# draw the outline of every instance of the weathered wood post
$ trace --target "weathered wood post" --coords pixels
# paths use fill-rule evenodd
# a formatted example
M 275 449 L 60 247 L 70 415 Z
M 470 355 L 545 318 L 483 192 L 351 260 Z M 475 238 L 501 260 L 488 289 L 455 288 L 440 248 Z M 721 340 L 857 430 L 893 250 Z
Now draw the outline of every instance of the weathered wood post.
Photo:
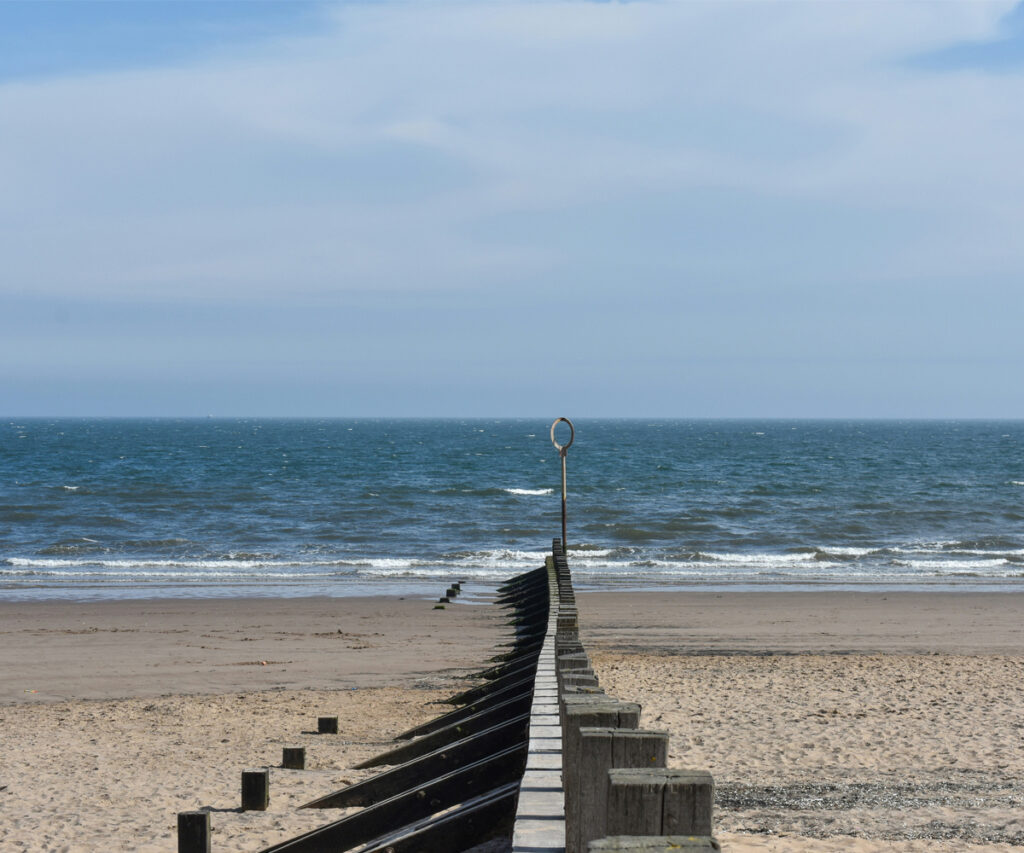
M 179 812 L 177 818 L 178 840 L 178 853 L 211 853 L 211 836 L 210 813 L 201 811 Z
M 649 835 L 656 836 L 679 835 L 711 836 L 714 789 L 711 773 L 695 770 L 635 769 L 611 769 L 608 774 L 607 834 L 612 835 Z
M 620 729 L 605 727 L 584 727 L 579 730 L 575 766 L 568 769 L 575 781 L 571 813 L 567 796 L 566 833 L 566 853 L 586 853 L 589 841 L 609 835 L 607 827 L 608 801 L 608 772 L 613 768 L 664 768 L 667 762 L 668 732 Z
M 260 770 L 244 770 L 242 774 L 241 795 L 241 811 L 259 810 L 264 812 L 269 806 L 269 769 Z
M 583 686 L 590 687 L 599 687 L 597 676 L 590 671 L 586 670 L 573 670 L 563 674 L 561 678 L 561 683 L 563 687 L 579 687 Z
M 556 659 L 556 670 L 559 675 L 563 675 L 575 670 L 588 669 L 592 671 L 589 658 L 585 652 L 569 653 L 559 654 Z
M 562 726 L 562 773 L 566 818 L 566 851 L 573 849 L 573 834 L 580 821 L 580 788 L 592 783 L 579 775 L 581 745 L 580 738 L 583 727 L 602 727 L 635 730 L 639 726 L 641 707 L 638 703 L 625 702 L 603 695 L 568 696 L 563 694 L 560 703 Z
M 286 769 L 305 769 L 305 747 L 283 747 L 282 754 L 282 767 Z
M 318 718 L 318 734 L 338 734 L 339 731 L 338 716 L 322 716 Z

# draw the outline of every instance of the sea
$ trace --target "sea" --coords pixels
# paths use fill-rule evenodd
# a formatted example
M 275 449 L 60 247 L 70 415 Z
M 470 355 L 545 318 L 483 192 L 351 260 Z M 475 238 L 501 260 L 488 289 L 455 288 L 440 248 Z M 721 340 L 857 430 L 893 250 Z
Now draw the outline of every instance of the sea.
M 562 460 L 552 441 L 550 420 L 539 419 L 6 419 L 0 422 L 0 601 L 387 594 L 437 596 L 454 579 L 480 590 L 542 564 L 553 538 L 561 536 Z M 1024 421 L 579 420 L 566 458 L 568 559 L 577 589 L 736 589 L 769 591 L 806 589 L 1024 590 Z M 555 439 L 566 444 L 569 427 L 560 424 Z

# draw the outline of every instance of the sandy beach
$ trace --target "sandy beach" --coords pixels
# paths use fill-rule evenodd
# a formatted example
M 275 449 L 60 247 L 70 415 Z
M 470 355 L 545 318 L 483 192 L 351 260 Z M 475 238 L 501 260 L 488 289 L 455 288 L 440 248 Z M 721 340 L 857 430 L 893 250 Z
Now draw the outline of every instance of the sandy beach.
M 357 761 L 383 750 L 395 734 L 444 710 L 431 704 L 454 692 L 503 639 L 500 614 L 487 607 L 459 604 L 438 612 L 424 599 L 316 599 L 0 604 L 0 731 L 4 732 L 0 780 L 0 849 L 16 851 L 175 850 L 175 813 L 203 807 L 212 811 L 215 851 L 255 851 L 330 819 L 323 813 L 294 807 L 370 773 L 350 770 Z M 1024 595 L 956 593 L 658 593 L 581 593 L 581 633 L 607 692 L 643 704 L 643 726 L 670 731 L 670 766 L 711 769 L 718 787 L 716 833 L 729 851 L 1011 851 L 1024 846 Z M 271 766 L 271 807 L 266 813 L 237 812 L 241 769 Z M 310 770 L 281 770 L 281 746 L 306 745 Z M 336 737 L 313 734 L 317 715 L 339 714 L 343 731 Z
M 586 595 L 580 598 L 581 633 L 606 691 L 644 704 L 643 726 L 670 731 L 669 766 L 709 769 L 717 782 L 715 833 L 728 851 L 1010 851 L 1024 847 L 1024 595 L 987 593 L 733 593 Z

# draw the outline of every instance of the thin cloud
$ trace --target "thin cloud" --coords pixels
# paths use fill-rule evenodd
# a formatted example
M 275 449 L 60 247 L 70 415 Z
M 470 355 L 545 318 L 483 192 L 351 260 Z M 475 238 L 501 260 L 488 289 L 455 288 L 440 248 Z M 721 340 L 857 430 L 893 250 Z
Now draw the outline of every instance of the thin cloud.
M 29 369 L 33 341 L 47 341 L 48 377 L 87 364 L 98 388 L 106 376 L 171 377 L 175 353 L 186 347 L 175 381 L 205 365 L 236 382 L 252 367 L 278 379 L 294 368 L 314 385 L 347 387 L 346 367 L 358 361 L 366 389 L 376 376 L 416 399 L 472 388 L 482 406 L 508 388 L 525 395 L 551 358 L 565 358 L 569 379 L 583 389 L 619 382 L 623 401 L 643 392 L 656 401 L 686 373 L 689 392 L 717 402 L 757 364 L 760 399 L 799 400 L 806 414 L 816 395 L 872 387 L 878 365 L 938 349 L 947 361 L 968 348 L 1012 363 L 1021 346 L 1013 332 L 1024 253 L 1017 235 L 1024 205 L 1016 142 L 1024 133 L 1022 75 L 917 65 L 911 59 L 1002 36 L 1008 3 L 860 3 L 532 3 L 328 4 L 317 30 L 211 49 L 170 65 L 82 71 L 0 84 L 0 298 L 32 306 L 71 304 L 143 306 L 122 329 L 35 324 L 31 335 L 0 316 L 0 355 Z M 810 386 L 796 395 L 791 367 L 827 354 L 848 361 L 849 384 L 829 388 L 827 368 L 805 369 Z M 222 336 L 176 337 L 185 317 L 214 307 L 224 319 Z M 920 375 L 922 387 L 940 388 L 937 372 Z M 714 365 L 703 379 L 686 371 L 696 363 Z M 231 306 L 247 306 L 237 328 L 230 324 Z M 320 331 L 302 335 L 303 317 Z M 148 341 L 150 357 L 132 357 Z

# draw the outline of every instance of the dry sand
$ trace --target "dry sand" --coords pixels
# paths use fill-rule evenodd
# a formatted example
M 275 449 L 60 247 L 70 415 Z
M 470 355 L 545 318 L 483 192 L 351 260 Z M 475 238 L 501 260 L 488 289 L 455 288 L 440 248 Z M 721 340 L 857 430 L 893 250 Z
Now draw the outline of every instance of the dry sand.
M 0 851 L 175 850 L 175 813 L 203 807 L 213 811 L 214 851 L 255 851 L 336 816 L 294 807 L 373 772 L 349 769 L 362 759 L 385 749 L 393 735 L 446 709 L 429 704 L 455 692 L 501 641 L 500 616 L 491 608 L 460 604 L 438 612 L 427 601 L 388 599 L 301 599 L 0 605 Z M 715 828 L 727 851 L 1011 851 L 1024 845 L 1024 595 L 806 593 L 592 593 L 579 596 L 583 637 L 607 692 L 644 704 L 643 725 L 670 731 L 670 765 L 708 768 L 714 773 L 719 793 Z M 271 808 L 267 813 L 237 812 L 241 769 L 271 766 Z M 311 770 L 289 772 L 278 767 L 283 745 L 306 745 Z M 343 731 L 338 737 L 312 735 L 318 714 L 341 715 Z
M 605 691 L 643 704 L 643 726 L 670 731 L 669 766 L 709 769 L 716 780 L 716 834 L 727 851 L 1020 851 L 1024 839 L 1024 595 L 853 593 L 699 593 L 682 596 L 647 594 L 581 596 L 581 631 Z

